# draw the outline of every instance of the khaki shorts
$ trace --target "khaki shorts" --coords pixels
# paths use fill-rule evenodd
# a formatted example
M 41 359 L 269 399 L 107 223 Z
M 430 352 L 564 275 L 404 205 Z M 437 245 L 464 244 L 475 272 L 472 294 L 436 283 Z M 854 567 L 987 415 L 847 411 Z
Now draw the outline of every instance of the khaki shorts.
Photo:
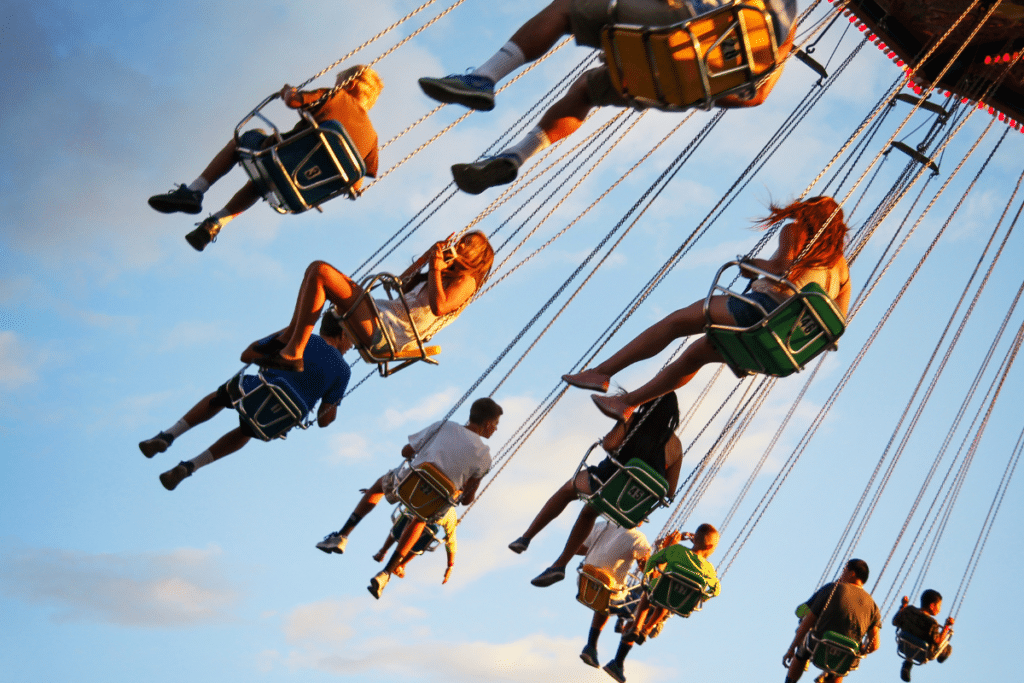
M 389 471 L 381 477 L 381 484 L 385 499 L 390 504 L 395 504 L 400 502 L 397 491 L 400 483 L 399 474 L 403 467 L 399 467 Z M 405 472 L 409 472 L 406 468 Z
M 671 6 L 668 0 L 573 0 L 570 16 L 572 32 L 578 45 L 600 47 L 600 39 L 601 29 L 606 25 L 614 23 L 625 24 L 659 26 L 677 23 L 693 17 L 694 13 L 688 0 L 672 0 L 678 7 Z

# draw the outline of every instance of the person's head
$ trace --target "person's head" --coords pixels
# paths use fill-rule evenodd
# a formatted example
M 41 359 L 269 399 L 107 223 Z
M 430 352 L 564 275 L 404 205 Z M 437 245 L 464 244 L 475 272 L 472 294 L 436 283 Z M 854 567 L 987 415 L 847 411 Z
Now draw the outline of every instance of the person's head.
M 475 400 L 470 408 L 469 425 L 477 433 L 484 438 L 488 438 L 496 431 L 500 418 L 503 413 L 502 409 L 495 401 L 488 397 Z
M 364 110 L 369 111 L 374 105 L 383 88 L 383 81 L 375 70 L 365 65 L 355 65 L 339 73 L 336 79 L 336 85 L 340 86 L 351 78 L 353 79 L 344 87 L 350 93 Z
M 473 277 L 478 288 L 486 278 L 493 264 L 494 256 L 494 251 L 485 234 L 479 231 L 473 231 L 467 233 L 460 238 L 454 247 L 454 260 L 444 272 L 451 277 L 462 277 L 467 275 Z
M 922 594 L 920 598 L 921 606 L 921 610 L 933 616 L 938 615 L 941 610 L 943 596 L 937 591 L 933 589 L 926 589 Z
M 345 332 L 337 318 L 334 314 L 333 309 L 329 309 L 322 317 L 319 333 L 322 338 L 337 349 L 343 354 L 352 348 L 352 342 Z
M 664 448 L 678 426 L 680 417 L 677 397 L 673 391 L 665 395 L 642 404 L 634 411 L 626 425 L 626 432 L 618 458 L 621 462 L 650 453 L 656 453 Z
M 825 268 L 835 266 L 842 258 L 848 230 L 842 210 L 832 197 L 817 196 L 794 202 L 783 207 L 771 203 L 769 216 L 759 223 L 766 226 L 785 220 L 792 221 L 800 237 L 800 252 L 812 238 L 814 242 L 808 254 L 794 264 L 789 274 L 791 279 L 798 278 L 801 273 L 812 268 Z
M 719 542 L 719 532 L 712 524 L 704 523 L 697 528 L 693 535 L 693 550 L 702 552 L 706 556 L 714 552 Z
M 845 567 L 844 573 L 847 583 L 854 583 L 862 585 L 867 583 L 869 576 L 869 568 L 866 562 L 860 559 L 850 559 Z

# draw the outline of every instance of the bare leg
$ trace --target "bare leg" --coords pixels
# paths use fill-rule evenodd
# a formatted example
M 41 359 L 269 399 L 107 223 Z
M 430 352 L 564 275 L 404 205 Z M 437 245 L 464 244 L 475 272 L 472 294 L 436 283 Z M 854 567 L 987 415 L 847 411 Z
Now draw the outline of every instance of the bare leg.
M 241 428 L 235 428 L 216 441 L 209 449 L 213 462 L 241 449 L 250 441 L 251 437 L 242 433 Z
M 252 182 L 248 181 L 227 203 L 222 211 L 232 218 L 243 212 L 251 207 L 259 200 L 260 196 Z
M 381 479 L 378 479 L 370 488 L 365 491 L 363 496 L 360 500 L 349 519 L 340 531 L 338 535 L 347 538 L 357 523 L 376 506 L 384 496 Z
M 571 30 L 570 17 L 571 0 L 555 0 L 529 20 L 511 37 L 511 41 L 515 43 L 522 51 L 527 61 L 534 61 L 551 49 L 562 36 L 569 34 Z
M 647 594 L 643 593 L 640 598 L 635 615 L 631 632 L 637 635 L 641 633 L 651 611 L 651 606 Z
M 787 679 L 792 683 L 796 683 L 800 679 L 804 672 L 807 662 L 807 658 L 802 658 L 794 656 L 790 664 L 787 675 Z
M 307 268 L 298 296 L 295 309 L 290 323 L 279 338 L 288 342 L 280 353 L 281 357 L 290 360 L 301 358 L 312 331 L 326 300 L 330 300 L 344 312 L 348 311 L 363 291 L 354 281 L 324 261 L 314 261 Z M 363 333 L 361 341 L 368 344 L 376 328 L 370 312 L 369 304 L 363 303 L 357 317 L 359 328 Z
M 588 504 L 579 513 L 577 520 L 572 529 L 562 552 L 553 564 L 553 566 L 566 566 L 571 559 L 577 552 L 592 530 L 595 522 L 598 516 L 598 512 Z
M 216 398 L 216 392 L 213 392 L 201 399 L 184 415 L 183 420 L 191 427 L 193 427 L 207 421 L 219 413 L 224 407 L 217 405 L 212 405 L 212 401 Z
M 394 543 L 394 539 L 391 533 L 389 532 L 384 543 L 378 552 L 372 556 L 375 561 L 382 562 L 387 552 Z
M 569 503 L 576 499 L 576 489 L 571 480 L 559 488 L 544 505 L 523 535 L 528 540 L 532 540 L 538 533 L 563 512 Z
M 570 135 L 580 127 L 593 107 L 586 78 L 581 76 L 570 87 L 566 94 L 549 108 L 541 118 L 539 126 L 547 136 L 551 144 Z
M 410 554 L 413 547 L 419 539 L 426 525 L 424 521 L 417 519 L 412 519 L 406 526 L 395 550 L 384 571 L 392 574 L 405 557 Z
M 725 362 L 722 357 L 706 338 L 702 337 L 689 346 L 680 358 L 667 366 L 648 382 L 634 391 L 625 393 L 618 397 L 628 405 L 635 407 L 686 385 L 704 365 Z
M 218 152 L 201 174 L 201 176 L 208 184 L 212 185 L 225 175 L 233 168 L 236 163 L 236 157 L 237 147 L 233 138 Z

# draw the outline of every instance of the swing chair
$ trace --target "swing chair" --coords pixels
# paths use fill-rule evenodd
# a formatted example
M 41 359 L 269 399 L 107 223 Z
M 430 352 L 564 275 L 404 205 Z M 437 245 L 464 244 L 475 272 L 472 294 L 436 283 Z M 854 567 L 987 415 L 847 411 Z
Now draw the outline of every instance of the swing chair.
M 756 95 L 758 82 L 780 66 L 780 55 L 774 20 L 761 0 L 741 3 L 737 2 L 676 24 L 658 27 L 611 25 L 603 28 L 601 42 L 613 87 L 636 108 L 652 107 L 672 111 L 684 110 L 696 106 L 708 110 L 717 99 L 730 95 L 751 98 Z
M 951 630 L 934 648 L 926 641 L 901 629 L 897 629 L 896 634 L 897 651 L 900 657 L 917 665 L 922 665 L 933 659 L 935 654 L 941 653 L 949 642 L 952 636 Z
M 638 458 L 634 458 L 623 464 L 610 455 L 607 459 L 614 469 L 613 473 L 588 494 L 578 493 L 578 497 L 612 522 L 626 529 L 633 529 L 655 509 L 670 504 L 668 482 L 649 465 Z M 582 472 L 586 471 L 587 457 L 602 444 L 598 441 L 588 449 L 573 476 L 573 481 Z
M 861 657 L 859 643 L 852 639 L 832 631 L 826 631 L 819 636 L 812 631 L 807 635 L 807 642 L 808 648 L 811 652 L 810 662 L 816 667 L 829 674 L 839 677 L 845 676 L 851 671 L 857 668 Z
M 284 378 L 275 378 L 273 382 L 266 379 L 262 370 L 255 376 L 259 383 L 247 392 L 244 387 L 244 372 L 250 365 L 246 364 L 228 383 L 229 396 L 232 401 L 232 406 L 239 414 L 242 420 L 261 441 L 270 441 L 276 438 L 284 439 L 288 431 L 295 426 L 305 430 L 312 424 L 312 420 L 305 418 L 311 411 L 288 384 Z
M 400 278 L 388 273 L 367 276 L 358 283 L 363 292 L 345 314 L 340 313 L 335 305 L 328 310 L 339 322 L 365 362 L 377 365 L 378 371 L 381 377 L 386 377 L 418 361 L 423 361 L 433 365 L 439 365 L 433 357 L 441 352 L 441 346 L 424 344 L 430 337 L 420 332 L 412 318 Z M 381 313 L 371 294 L 375 288 L 383 288 L 389 300 L 399 300 L 406 319 L 411 327 L 416 343 L 414 347 L 405 349 L 396 349 L 395 342 L 381 321 Z M 352 315 L 362 304 L 370 307 L 373 319 L 383 335 L 386 345 L 385 349 L 372 349 L 362 342 L 351 319 Z
M 447 476 L 434 463 L 426 463 L 413 467 L 406 462 L 398 474 L 397 495 L 410 514 L 429 524 L 437 521 L 452 507 L 456 505 L 461 494 Z
M 825 350 L 834 350 L 846 326 L 845 318 L 834 302 L 817 283 L 810 283 L 769 313 L 757 302 L 718 283 L 727 268 L 742 266 L 742 272 L 750 272 L 796 292 L 796 286 L 788 280 L 755 267 L 742 260 L 728 262 L 719 269 L 703 307 L 708 323 L 705 329 L 706 336 L 738 378 L 754 373 L 783 377 L 803 369 L 805 365 Z M 759 309 L 765 317 L 747 328 L 712 323 L 709 313 L 711 297 L 719 294 L 735 297 Z
M 650 579 L 645 575 L 643 585 L 651 604 L 668 610 L 674 614 L 686 618 L 695 612 L 701 610 L 704 602 L 714 596 L 714 589 L 702 574 L 686 567 L 671 564 L 660 576 Z
M 421 555 L 426 552 L 433 552 L 441 544 L 437 536 L 441 527 L 435 523 L 428 523 L 424 528 L 420 537 L 410 550 L 413 555 Z M 395 542 L 399 541 L 412 516 L 403 506 L 399 505 L 394 508 L 391 516 L 392 526 L 390 533 L 391 537 Z
M 240 163 L 265 200 L 279 213 L 301 213 L 312 208 L 319 210 L 320 204 L 343 194 L 354 200 L 360 194 L 354 185 L 366 174 L 366 166 L 347 131 L 338 121 L 328 120 L 318 123 L 308 111 L 300 109 L 299 114 L 309 127 L 284 137 L 274 123 L 260 111 L 270 102 L 281 96 L 276 92 L 265 99 L 237 125 L 234 134 Z M 269 126 L 273 132 L 269 135 L 260 129 L 243 130 L 255 117 Z
M 592 565 L 582 563 L 578 569 L 578 589 L 576 600 L 590 609 L 600 614 L 609 614 L 612 595 L 617 591 L 614 578 L 610 573 L 603 569 Z

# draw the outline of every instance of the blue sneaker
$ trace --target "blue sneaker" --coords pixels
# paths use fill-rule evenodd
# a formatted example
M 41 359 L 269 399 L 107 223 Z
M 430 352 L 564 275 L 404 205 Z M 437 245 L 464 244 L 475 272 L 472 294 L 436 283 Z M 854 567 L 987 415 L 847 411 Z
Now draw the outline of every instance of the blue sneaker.
M 470 194 L 476 195 L 492 187 L 513 182 L 517 177 L 520 163 L 517 157 L 511 154 L 502 154 L 497 156 L 486 158 L 480 161 L 468 164 L 453 164 L 451 170 L 454 181 L 460 190 Z
M 486 77 L 467 74 L 454 74 L 441 78 L 433 78 L 425 77 L 418 80 L 420 86 L 426 95 L 439 102 L 450 104 L 459 104 L 475 110 L 488 111 L 494 109 L 494 81 Z
M 535 578 L 531 580 L 531 584 L 537 587 L 547 587 L 565 578 L 565 566 L 551 566 Z
M 619 683 L 625 683 L 626 679 L 623 669 L 623 665 L 615 660 L 611 661 L 602 668 L 605 672 Z
M 580 654 L 580 659 L 588 665 L 595 668 L 599 668 L 600 666 L 598 659 L 598 653 L 595 647 L 587 645 Z

